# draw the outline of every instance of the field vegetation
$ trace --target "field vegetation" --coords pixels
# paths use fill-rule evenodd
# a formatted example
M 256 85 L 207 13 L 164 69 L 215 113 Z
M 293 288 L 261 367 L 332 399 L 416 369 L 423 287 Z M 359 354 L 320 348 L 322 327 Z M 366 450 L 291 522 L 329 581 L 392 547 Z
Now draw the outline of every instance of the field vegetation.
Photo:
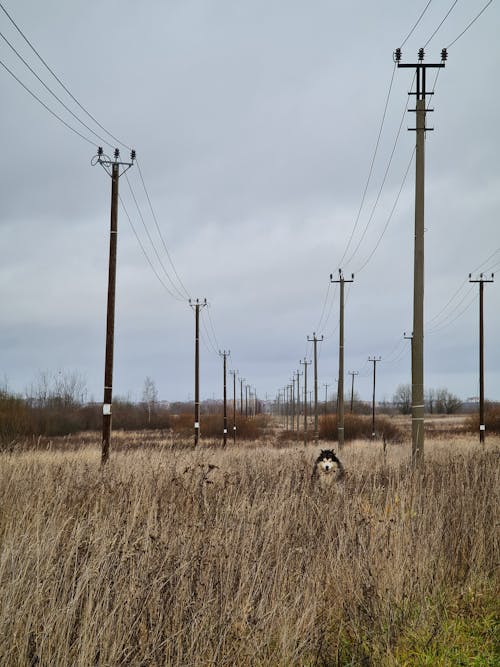
M 138 433 L 114 433 L 112 459 L 103 470 L 99 464 L 98 434 L 52 440 L 52 449 L 20 449 L 0 454 L 0 664 L 10 666 L 105 666 L 223 665 L 292 666 L 498 665 L 498 507 L 500 443 L 491 438 L 483 449 L 471 437 L 435 438 L 428 444 L 424 468 L 412 473 L 408 443 L 396 444 L 355 440 L 339 453 L 348 472 L 345 482 L 325 489 L 311 486 L 311 465 L 320 446 L 285 443 L 275 437 L 223 449 L 207 439 L 197 451 L 160 432 Z

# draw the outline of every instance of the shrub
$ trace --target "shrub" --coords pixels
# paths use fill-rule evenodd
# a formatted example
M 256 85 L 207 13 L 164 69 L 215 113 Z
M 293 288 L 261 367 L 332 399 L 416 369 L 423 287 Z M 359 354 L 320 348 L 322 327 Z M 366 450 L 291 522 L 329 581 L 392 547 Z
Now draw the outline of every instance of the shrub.
M 485 404 L 485 421 L 486 433 L 500 434 L 500 404 Z M 470 415 L 466 420 L 464 424 L 464 429 L 470 432 L 475 433 L 479 432 L 479 414 Z
M 346 414 L 344 419 L 345 437 L 346 441 L 358 439 L 368 439 L 372 437 L 372 421 L 371 417 L 350 414 Z M 375 418 L 375 432 L 377 437 L 385 437 L 387 441 L 394 442 L 402 442 L 404 433 L 401 428 L 389 418 L 381 416 Z M 321 439 L 330 440 L 338 440 L 337 419 L 336 415 L 328 415 L 320 418 L 319 435 Z

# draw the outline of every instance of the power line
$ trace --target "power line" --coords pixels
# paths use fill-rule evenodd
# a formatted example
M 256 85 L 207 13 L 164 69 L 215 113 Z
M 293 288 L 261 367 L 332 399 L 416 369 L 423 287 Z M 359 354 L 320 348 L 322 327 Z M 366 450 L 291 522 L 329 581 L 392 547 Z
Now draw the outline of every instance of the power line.
M 135 194 L 127 174 L 126 175 L 126 179 L 133 199 L 147 236 L 158 261 L 166 277 L 177 294 L 176 294 L 169 290 L 172 297 L 180 301 L 185 301 L 186 299 L 173 282 L 169 274 L 160 257 L 154 242 L 149 231 Z
M 0 59 L 0 64 L 22 87 L 27 92 L 53 116 L 58 120 L 71 131 L 77 135 L 85 141 L 95 147 L 95 141 L 88 138 L 69 124 L 55 112 L 24 84 L 4 63 Z
M 454 0 L 454 1 L 442 20 L 426 42 L 423 48 L 426 48 L 427 46 L 439 30 L 446 20 L 456 5 L 458 1 L 459 0 Z
M 5 14 L 18 32 L 46 68 L 71 98 L 87 116 L 93 120 L 106 134 L 123 147 L 131 151 L 131 148 L 117 138 L 102 125 L 78 100 L 70 91 L 54 71 L 47 63 L 26 36 L 0 1 L 0 8 Z
M 400 47 L 401 48 L 405 45 L 410 36 L 411 36 L 423 17 L 426 12 L 432 1 L 433 0 L 429 0 L 426 5 L 424 9 L 421 13 L 416 22 L 411 29 L 401 44 Z
M 396 63 L 395 63 L 392 74 L 382 116 L 376 143 L 363 193 L 361 201 L 352 231 L 346 247 L 342 256 L 338 263 L 341 266 L 348 251 L 358 225 L 360 217 L 373 171 L 375 160 L 377 155 L 387 110 L 394 79 L 396 68 Z
M 99 141 L 104 143 L 111 148 L 115 147 L 108 142 L 85 123 L 73 112 L 41 78 L 5 36 L 1 31 L 0 36 L 28 69 L 48 92 L 54 97 L 73 118 L 95 136 Z
M 491 3 L 492 5 L 493 0 L 489 0 L 486 4 L 481 10 L 475 17 L 457 37 L 447 46 L 448 49 L 456 43 L 468 30 L 483 13 L 487 8 Z
M 190 295 L 178 274 L 170 254 L 167 247 L 159 225 L 158 220 L 156 215 L 143 177 L 141 168 L 138 160 L 135 161 L 137 165 L 139 174 L 143 187 L 151 212 L 153 218 L 160 238 L 168 259 L 176 277 L 179 283 L 187 297 L 190 298 Z
M 453 319 L 447 322 L 445 320 L 430 330 L 425 333 L 432 334 L 436 333 L 441 330 L 448 327 L 465 314 L 469 308 L 470 308 L 477 298 L 478 298 L 476 293 L 470 302 L 465 306 L 463 310 L 458 313 Z M 471 290 L 470 290 L 460 302 L 461 304 L 469 294 Z

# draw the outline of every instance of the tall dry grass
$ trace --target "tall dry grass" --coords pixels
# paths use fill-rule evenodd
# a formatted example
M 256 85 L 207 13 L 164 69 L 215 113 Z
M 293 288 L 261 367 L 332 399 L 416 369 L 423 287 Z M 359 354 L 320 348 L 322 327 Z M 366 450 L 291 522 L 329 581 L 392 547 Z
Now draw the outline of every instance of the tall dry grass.
M 349 472 L 345 484 L 327 489 L 311 487 L 311 463 L 317 449 L 256 447 L 188 451 L 172 448 L 115 453 L 107 470 L 100 470 L 98 449 L 90 446 L 75 452 L 28 452 L 0 456 L 0 664 L 9 666 L 174 665 L 395 665 L 401 638 L 423 627 L 432 639 L 450 597 L 491 585 L 498 556 L 497 519 L 499 448 L 437 441 L 427 450 L 425 468 L 416 475 L 408 469 L 409 448 L 389 445 L 385 462 L 380 445 L 358 442 L 345 448 L 341 456 Z

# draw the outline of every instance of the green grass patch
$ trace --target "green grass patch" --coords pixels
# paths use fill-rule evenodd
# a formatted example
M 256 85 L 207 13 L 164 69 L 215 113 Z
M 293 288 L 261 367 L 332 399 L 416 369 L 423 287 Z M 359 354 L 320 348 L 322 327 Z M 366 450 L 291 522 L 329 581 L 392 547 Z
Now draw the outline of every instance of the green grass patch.
M 479 667 L 500 667 L 500 613 L 498 599 L 498 593 L 490 583 L 475 590 L 469 589 L 465 592 L 452 598 L 444 608 L 428 616 L 430 623 L 420 622 L 420 626 L 415 625 L 403 631 L 393 653 L 393 659 L 388 664 L 404 667 L 447 667 L 456 666 Z

